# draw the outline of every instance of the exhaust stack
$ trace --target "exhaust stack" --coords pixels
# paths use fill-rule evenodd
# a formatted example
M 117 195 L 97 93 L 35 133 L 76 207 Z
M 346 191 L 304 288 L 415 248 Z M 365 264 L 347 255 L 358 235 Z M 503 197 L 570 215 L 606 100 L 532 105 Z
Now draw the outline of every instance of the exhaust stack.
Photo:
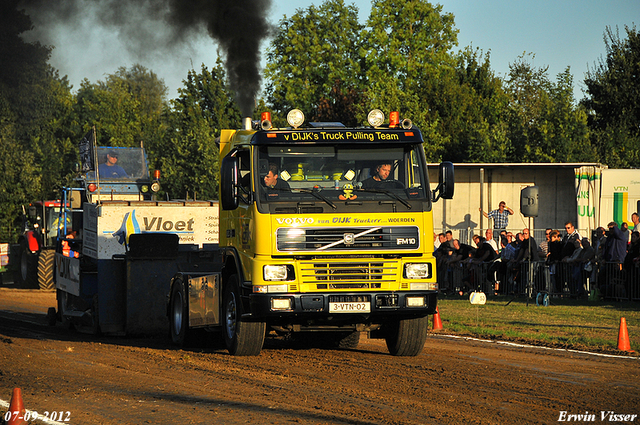
M 243 120 L 243 126 L 244 130 L 252 130 L 252 121 L 251 117 L 245 117 Z

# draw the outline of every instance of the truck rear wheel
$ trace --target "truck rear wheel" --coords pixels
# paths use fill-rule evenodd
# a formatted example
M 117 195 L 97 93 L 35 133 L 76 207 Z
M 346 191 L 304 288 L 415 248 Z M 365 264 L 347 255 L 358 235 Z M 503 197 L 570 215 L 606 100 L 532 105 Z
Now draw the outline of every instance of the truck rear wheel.
M 224 290 L 223 302 L 224 326 L 224 336 L 226 347 L 231 355 L 242 356 L 249 356 L 258 355 L 262 348 L 264 342 L 266 330 L 266 326 L 265 322 L 254 322 L 242 321 L 241 317 L 243 312 L 239 291 L 239 284 L 237 275 L 231 275 L 226 283 Z
M 355 349 L 358 347 L 360 340 L 361 332 L 356 331 L 344 334 L 339 334 L 335 341 L 338 348 L 345 349 Z
M 187 295 L 183 281 L 178 279 L 173 283 L 170 299 L 170 309 L 169 313 L 170 329 L 171 338 L 173 343 L 179 346 L 183 346 L 192 343 L 188 326 L 188 300 Z
M 73 329 L 73 325 L 71 321 L 66 317 L 65 313 L 70 310 L 70 299 L 71 295 L 68 293 L 59 289 L 58 288 L 56 298 L 57 298 L 58 312 L 59 318 L 62 324 L 65 329 Z
M 361 332 L 355 331 L 343 331 L 339 332 L 331 331 L 327 331 L 323 332 L 302 332 L 294 333 L 291 337 L 293 342 L 307 348 L 311 347 L 327 349 L 355 349 L 358 347 L 360 340 Z
M 385 338 L 389 353 L 395 356 L 417 356 L 422 350 L 426 341 L 428 326 L 428 316 L 419 318 L 403 319 L 394 322 L 388 325 L 387 334 Z
M 52 250 L 44 250 L 40 252 L 38 260 L 38 282 L 40 290 L 54 290 L 54 283 L 53 279 L 54 269 L 55 252 Z

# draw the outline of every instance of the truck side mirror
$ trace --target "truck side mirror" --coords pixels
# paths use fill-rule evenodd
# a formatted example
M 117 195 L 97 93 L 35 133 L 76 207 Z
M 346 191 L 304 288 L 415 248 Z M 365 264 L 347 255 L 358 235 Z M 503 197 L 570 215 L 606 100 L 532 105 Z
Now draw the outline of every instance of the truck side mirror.
M 455 179 L 454 176 L 454 167 L 452 163 L 448 161 L 444 161 L 439 166 L 439 183 L 437 187 L 433 192 L 434 203 L 440 198 L 447 199 L 452 199 L 454 194 Z
M 231 156 L 227 156 L 222 160 L 220 172 L 220 197 L 221 205 L 223 210 L 233 210 L 237 208 L 239 204 L 238 188 L 239 174 L 239 162 L 237 157 Z
M 259 175 L 261 179 L 268 175 L 269 169 L 269 161 L 266 159 L 260 159 L 259 162 Z

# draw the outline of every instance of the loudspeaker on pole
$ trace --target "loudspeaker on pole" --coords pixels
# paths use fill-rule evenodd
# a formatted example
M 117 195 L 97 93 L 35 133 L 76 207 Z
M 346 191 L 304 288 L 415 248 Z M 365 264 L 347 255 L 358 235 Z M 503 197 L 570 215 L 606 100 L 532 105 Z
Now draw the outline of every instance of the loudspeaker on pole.
M 526 217 L 538 217 L 538 186 L 529 186 L 521 189 L 521 198 L 520 209 L 522 214 Z

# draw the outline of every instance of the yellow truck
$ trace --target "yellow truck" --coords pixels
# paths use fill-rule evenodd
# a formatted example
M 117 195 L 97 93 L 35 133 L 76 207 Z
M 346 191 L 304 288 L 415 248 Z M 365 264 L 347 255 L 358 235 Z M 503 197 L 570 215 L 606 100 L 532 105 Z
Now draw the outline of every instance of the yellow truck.
M 198 329 L 222 331 L 228 351 L 234 355 L 259 355 L 267 335 L 310 337 L 336 347 L 355 347 L 364 331 L 372 338 L 384 338 L 391 355 L 414 356 L 421 352 L 427 336 L 428 316 L 436 312 L 438 286 L 434 250 L 432 207 L 439 198 L 452 199 L 454 189 L 453 164 L 446 162 L 439 165 L 439 185 L 433 191 L 429 184 L 421 131 L 407 119 L 400 120 L 398 112 L 392 112 L 387 122 L 379 109 L 369 113 L 369 126 L 350 128 L 334 122 L 306 123 L 302 111 L 294 110 L 288 114 L 289 128 L 273 128 L 268 113 L 259 122 L 246 118 L 242 130 L 222 130 L 219 141 L 221 164 L 218 228 L 219 242 L 215 255 L 219 260 L 214 272 L 183 269 L 171 278 L 167 309 L 170 332 L 175 344 L 185 344 Z

